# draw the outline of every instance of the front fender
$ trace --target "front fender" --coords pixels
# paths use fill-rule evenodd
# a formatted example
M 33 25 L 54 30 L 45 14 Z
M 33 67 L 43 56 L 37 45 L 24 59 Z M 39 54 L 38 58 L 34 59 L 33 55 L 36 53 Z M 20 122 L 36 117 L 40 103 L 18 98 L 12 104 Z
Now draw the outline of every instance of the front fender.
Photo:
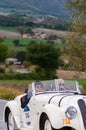
M 8 116 L 9 111 L 11 111 L 11 112 L 13 116 L 13 118 L 17 128 L 20 128 L 20 116 L 21 118 L 20 110 L 18 104 L 15 100 L 11 101 L 8 101 L 6 105 L 5 105 L 3 117 L 4 122 L 7 122 Z
M 53 104 L 48 104 L 44 106 L 41 112 L 41 113 L 45 113 L 48 117 L 50 121 L 53 128 L 56 129 L 61 129 L 63 127 L 69 127 L 74 128 L 78 130 L 84 129 L 83 125 L 84 124 L 80 122 L 83 122 L 78 120 L 80 119 L 79 118 L 81 119 L 79 120 L 82 120 L 80 113 L 79 115 L 80 111 L 78 110 L 78 106 L 76 107 L 77 109 L 77 114 L 76 118 L 72 119 L 73 120 L 68 120 L 68 119 L 65 114 L 65 112 L 67 109 L 67 107 L 66 106 L 62 107 L 58 107 L 57 105 Z
M 63 118 L 62 111 L 60 108 L 53 104 L 49 104 L 45 106 L 44 107 L 42 110 L 42 112 L 46 113 L 46 114 L 48 117 L 51 123 L 52 127 L 57 129 L 57 125 L 58 126 L 58 129 L 62 127 L 63 122 Z M 59 124 L 57 124 L 57 123 L 58 123 Z

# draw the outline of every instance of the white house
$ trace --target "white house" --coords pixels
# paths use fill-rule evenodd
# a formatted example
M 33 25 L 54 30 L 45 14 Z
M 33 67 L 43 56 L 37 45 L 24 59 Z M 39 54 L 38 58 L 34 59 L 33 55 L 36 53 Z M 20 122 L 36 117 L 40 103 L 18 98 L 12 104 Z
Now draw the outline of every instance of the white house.
M 8 63 L 13 62 L 14 63 L 18 61 L 18 59 L 16 58 L 7 58 L 5 61 L 5 63 Z

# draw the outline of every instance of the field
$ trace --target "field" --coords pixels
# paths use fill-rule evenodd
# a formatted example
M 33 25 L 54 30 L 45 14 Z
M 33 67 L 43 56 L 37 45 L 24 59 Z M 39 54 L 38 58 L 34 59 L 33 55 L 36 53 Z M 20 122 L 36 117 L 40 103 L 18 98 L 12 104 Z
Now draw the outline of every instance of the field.
M 43 40 L 32 39 L 26 38 L 6 38 L 4 39 L 4 43 L 8 46 L 9 50 L 15 49 L 16 50 L 20 50 L 18 51 L 23 50 L 25 50 L 27 46 L 30 42 L 34 40 L 34 41 L 38 43 Z M 22 45 L 20 46 L 15 46 L 13 42 L 15 39 L 17 39 L 21 42 L 18 42 Z
M 19 50 L 25 50 L 27 45 L 28 44 L 33 40 L 37 42 L 38 43 L 41 41 L 45 41 L 43 40 L 36 39 L 30 38 L 32 39 L 28 38 L 22 38 L 20 34 L 17 30 L 16 28 L 10 27 L 0 27 L 0 37 L 3 37 L 4 39 L 4 43 L 8 46 L 9 50 L 14 50 L 12 49 Z M 62 31 L 58 31 L 49 29 L 37 28 L 32 30 L 36 33 L 36 31 L 39 35 L 43 32 L 47 34 L 48 36 L 54 34 L 52 35 L 57 35 L 58 39 L 59 39 L 60 36 L 61 38 L 67 35 L 65 34 L 68 32 Z M 62 49 L 63 49 L 64 46 L 61 42 L 60 40 L 58 43 L 58 40 L 56 40 L 54 46 L 55 44 L 55 47 Z M 20 44 L 24 46 L 17 46 L 17 47 L 13 44 L 13 40 L 15 40 L 16 39 L 20 40 Z
M 12 88 L 20 91 L 21 92 L 25 92 L 23 91 L 27 88 L 28 84 L 32 81 L 24 80 L 0 80 L 0 86 L 2 86 L 4 88 Z
M 3 31 L 14 32 L 19 33 L 17 29 L 14 27 L 4 27 L 0 26 L 0 30 Z
M 63 37 L 67 36 L 67 31 L 63 31 L 50 29 L 38 28 L 36 28 L 32 31 L 36 32 L 41 33 L 43 32 L 47 34 L 48 35 L 55 35 L 59 37 Z
M 80 72 L 76 71 L 64 70 L 57 70 L 57 76 L 64 79 L 86 79 L 86 72 Z
M 26 38 L 4 38 L 4 43 L 8 46 L 9 50 L 15 49 L 16 50 L 25 50 L 27 46 L 31 41 L 35 41 L 36 43 L 40 43 L 42 41 L 43 42 L 45 40 L 34 39 Z M 62 49 L 64 46 L 62 43 L 56 43 L 54 44 L 56 48 L 58 48 Z M 18 39 L 20 42 L 21 46 L 15 46 L 13 42 L 15 39 Z
M 15 98 L 17 96 L 23 93 L 24 93 L 25 89 L 29 86 L 27 85 L 32 81 L 24 80 L 0 80 L 0 98 L 7 99 L 7 100 L 11 100 Z
M 13 50 L 11 49 L 18 50 L 25 50 L 26 49 L 26 45 L 30 42 L 30 39 L 26 38 L 6 38 L 4 39 L 4 43 L 8 46 L 9 50 Z M 23 46 L 15 46 L 13 42 L 15 39 L 16 39 L 20 40 L 20 44 L 25 45 Z
M 5 37 L 3 38 L 7 37 L 10 38 L 13 37 L 11 38 L 16 37 L 21 37 L 20 33 L 11 31 L 1 30 L 0 31 L 0 37 Z

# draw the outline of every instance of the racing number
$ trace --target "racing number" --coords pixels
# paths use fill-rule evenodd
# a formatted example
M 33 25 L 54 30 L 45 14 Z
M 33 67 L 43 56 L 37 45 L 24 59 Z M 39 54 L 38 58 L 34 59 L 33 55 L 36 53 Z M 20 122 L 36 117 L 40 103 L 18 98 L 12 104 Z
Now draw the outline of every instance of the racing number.
M 63 125 L 66 125 L 64 124 L 69 125 L 71 124 L 71 122 L 69 118 L 64 118 L 63 121 Z

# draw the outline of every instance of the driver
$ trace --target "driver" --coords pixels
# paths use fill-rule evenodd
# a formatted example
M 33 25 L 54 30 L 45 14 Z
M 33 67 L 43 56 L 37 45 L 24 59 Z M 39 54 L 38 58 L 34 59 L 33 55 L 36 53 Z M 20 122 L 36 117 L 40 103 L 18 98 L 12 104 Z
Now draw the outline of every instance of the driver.
M 26 91 L 26 95 L 25 95 L 23 99 L 22 97 L 21 106 L 23 109 L 29 102 L 32 96 L 32 92 L 31 90 L 28 94 Z M 35 93 L 43 92 L 43 86 L 41 82 L 40 81 L 36 81 L 35 84 Z
M 43 92 L 44 91 L 43 86 L 43 84 L 39 81 L 40 82 L 35 82 L 35 91 L 36 93 Z

